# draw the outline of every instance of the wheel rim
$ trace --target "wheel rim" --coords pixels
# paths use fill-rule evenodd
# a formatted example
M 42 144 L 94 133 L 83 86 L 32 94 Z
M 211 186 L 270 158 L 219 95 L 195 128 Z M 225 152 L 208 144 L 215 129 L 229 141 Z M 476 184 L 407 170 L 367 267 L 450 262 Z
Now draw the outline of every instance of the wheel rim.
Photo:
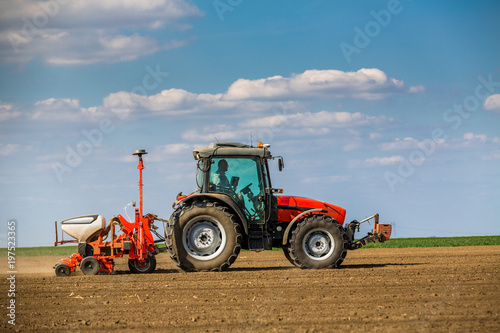
M 133 264 L 137 271 L 141 272 L 145 272 L 148 271 L 151 265 L 151 262 L 149 258 L 147 258 L 140 262 L 136 259 Z
M 189 221 L 183 231 L 183 244 L 185 248 L 191 256 L 199 260 L 210 260 L 216 257 L 224 250 L 226 241 L 226 235 L 223 227 L 218 221 L 208 216 L 204 216 Z
M 333 252 L 335 247 L 335 242 L 331 234 L 327 231 L 323 229 L 314 229 L 309 231 L 304 238 L 303 245 L 304 251 L 309 258 L 313 260 L 324 260 L 330 256 Z

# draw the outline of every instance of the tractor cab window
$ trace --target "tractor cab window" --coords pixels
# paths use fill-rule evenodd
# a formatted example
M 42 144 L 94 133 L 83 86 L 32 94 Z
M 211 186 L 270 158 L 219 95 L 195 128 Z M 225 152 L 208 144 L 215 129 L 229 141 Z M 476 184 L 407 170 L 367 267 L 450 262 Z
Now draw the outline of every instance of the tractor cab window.
M 245 214 L 249 222 L 254 223 L 265 223 L 264 210 L 264 188 L 263 184 L 261 166 L 259 158 L 245 157 L 246 158 L 227 157 L 221 158 L 217 157 L 212 159 L 210 174 L 210 191 L 229 194 L 241 208 Z

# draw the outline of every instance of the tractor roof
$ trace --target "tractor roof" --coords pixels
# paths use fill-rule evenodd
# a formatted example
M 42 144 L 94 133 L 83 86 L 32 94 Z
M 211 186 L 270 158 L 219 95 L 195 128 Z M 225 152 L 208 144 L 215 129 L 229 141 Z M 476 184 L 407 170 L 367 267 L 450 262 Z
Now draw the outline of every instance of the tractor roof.
M 193 155 L 195 159 L 203 158 L 207 158 L 215 156 L 249 156 L 270 157 L 271 155 L 270 151 L 266 147 L 260 148 L 252 147 L 248 145 L 240 143 L 232 142 L 218 142 L 214 143 L 211 143 L 208 148 L 198 148 L 193 150 Z

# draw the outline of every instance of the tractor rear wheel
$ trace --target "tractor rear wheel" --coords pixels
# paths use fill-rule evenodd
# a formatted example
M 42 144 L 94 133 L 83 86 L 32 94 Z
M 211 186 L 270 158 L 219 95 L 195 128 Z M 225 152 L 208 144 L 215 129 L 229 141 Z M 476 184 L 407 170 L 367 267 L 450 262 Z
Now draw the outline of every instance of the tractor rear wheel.
M 319 215 L 312 215 L 300 221 L 293 231 L 290 241 L 289 254 L 296 266 L 306 269 L 337 268 L 343 261 L 347 252 L 347 237 L 341 225 L 329 216 Z
M 236 260 L 241 248 L 242 237 L 239 224 L 235 220 L 233 214 L 229 213 L 227 208 L 222 206 L 215 202 L 205 201 L 196 201 L 180 208 L 175 212 L 167 225 L 165 238 L 168 251 L 172 259 L 182 269 L 186 271 L 224 271 Z
M 80 264 L 80 268 L 84 275 L 94 275 L 98 274 L 100 268 L 100 264 L 98 260 L 94 257 L 92 257 L 94 256 L 84 257 Z
M 150 252 L 148 252 L 148 256 L 145 260 L 141 262 L 136 259 L 129 259 L 128 261 L 128 265 L 131 272 L 136 273 L 150 273 L 154 271 L 156 267 L 156 259 L 154 254 Z

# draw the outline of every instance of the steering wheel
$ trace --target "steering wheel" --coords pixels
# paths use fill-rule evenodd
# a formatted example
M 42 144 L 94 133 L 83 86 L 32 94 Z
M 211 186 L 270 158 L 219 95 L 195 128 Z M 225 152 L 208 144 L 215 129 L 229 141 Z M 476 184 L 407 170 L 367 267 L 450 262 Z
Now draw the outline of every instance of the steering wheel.
M 251 183 L 250 183 L 242 189 L 241 188 L 240 193 L 242 193 L 246 195 L 249 191 L 250 193 L 250 186 L 253 184 Z

